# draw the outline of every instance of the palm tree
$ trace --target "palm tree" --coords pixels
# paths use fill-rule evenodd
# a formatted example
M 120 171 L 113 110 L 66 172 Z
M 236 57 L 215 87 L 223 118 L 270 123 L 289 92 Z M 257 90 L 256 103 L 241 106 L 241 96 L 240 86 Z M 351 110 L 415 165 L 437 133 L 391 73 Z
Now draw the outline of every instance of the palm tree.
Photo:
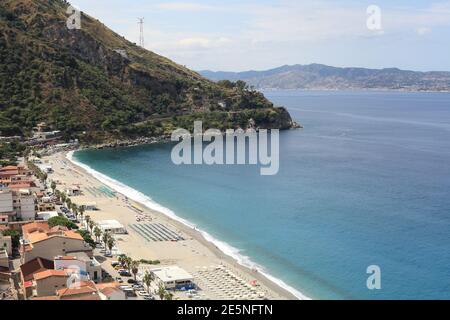
M 121 254 L 118 258 L 118 261 L 122 267 L 124 267 L 126 263 L 127 256 L 125 254 Z
M 56 185 L 55 181 L 52 181 L 51 184 L 51 188 L 53 192 L 54 194 L 56 189 Z
M 90 216 L 86 216 L 85 219 L 85 225 L 89 232 L 89 226 L 90 220 L 91 222 Z
M 158 288 L 158 289 L 157 293 L 161 300 L 164 300 L 165 294 L 166 296 L 166 291 L 163 285 L 161 283 Z
M 124 261 L 124 268 L 126 268 L 130 273 L 131 271 L 132 258 L 127 256 L 125 256 Z
M 94 236 L 96 237 L 96 241 L 99 242 L 100 236 L 101 238 L 102 233 L 101 229 L 97 226 L 95 226 L 94 231 Z
M 103 232 L 102 240 L 105 246 L 105 251 L 108 245 L 108 242 L 110 237 L 109 233 L 105 232 L 104 234 Z
M 109 250 L 109 251 L 112 255 L 112 248 L 114 247 L 115 243 L 115 239 L 111 236 L 109 236 L 109 238 L 107 242 L 107 246 Z
M 85 211 L 85 207 L 84 206 L 80 206 L 79 211 L 79 212 L 81 216 L 81 221 L 83 218 L 83 216 Z
M 71 199 L 68 197 L 66 197 L 65 201 L 68 208 L 71 208 L 71 203 L 72 205 Z
M 78 217 L 78 208 L 76 204 L 72 204 L 72 210 L 76 217 L 77 215 Z
M 140 262 L 136 260 L 132 260 L 130 266 L 131 271 L 133 274 L 135 282 L 136 281 L 136 277 L 139 270 L 139 268 Z
M 150 288 L 151 284 L 154 279 L 154 277 L 153 273 L 148 273 L 150 272 L 146 271 L 144 277 L 143 276 L 143 281 L 147 287 L 147 292 L 150 293 Z
M 93 229 L 96 224 L 95 223 L 93 220 L 89 220 L 88 226 L 90 230 L 91 234 L 93 231 Z
M 168 300 L 172 300 L 173 298 L 173 294 L 169 292 L 166 291 L 165 295 L 164 296 L 165 299 Z

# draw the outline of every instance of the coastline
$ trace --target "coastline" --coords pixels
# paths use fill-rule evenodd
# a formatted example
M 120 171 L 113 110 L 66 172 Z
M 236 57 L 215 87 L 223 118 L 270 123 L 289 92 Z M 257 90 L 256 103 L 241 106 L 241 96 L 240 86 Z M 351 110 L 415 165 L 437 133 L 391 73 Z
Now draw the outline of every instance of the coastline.
M 178 216 L 171 210 L 160 205 L 142 193 L 123 184 L 103 174 L 98 172 L 86 165 L 77 161 L 73 156 L 74 151 L 56 153 L 52 157 L 61 157 L 68 160 L 71 165 L 80 173 L 85 174 L 116 191 L 123 196 L 129 198 L 135 204 L 143 206 L 160 219 L 164 220 L 196 241 L 212 253 L 216 258 L 235 269 L 241 274 L 245 275 L 247 279 L 252 278 L 256 280 L 270 291 L 275 299 L 291 299 L 310 300 L 310 298 L 284 282 L 265 271 L 263 267 L 254 263 L 247 257 L 240 254 L 239 250 L 215 238 L 204 230 L 200 230 L 192 223 Z

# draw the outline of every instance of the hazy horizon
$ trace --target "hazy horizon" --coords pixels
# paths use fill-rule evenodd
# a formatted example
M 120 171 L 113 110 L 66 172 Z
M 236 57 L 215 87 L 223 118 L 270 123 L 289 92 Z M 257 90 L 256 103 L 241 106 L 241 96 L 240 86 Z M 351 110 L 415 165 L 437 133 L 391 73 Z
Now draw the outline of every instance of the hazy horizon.
M 315 64 L 322 65 L 330 67 L 345 68 L 359 68 L 377 70 L 396 68 L 397 68 L 403 71 L 424 72 L 450 72 L 450 70 L 419 70 L 407 69 L 399 68 L 395 66 L 392 66 L 380 68 L 370 68 L 363 66 L 337 66 L 324 63 L 320 63 L 310 62 L 312 63 L 304 64 L 291 64 L 281 65 L 264 69 L 251 69 L 238 71 L 228 70 L 201 69 L 194 71 L 201 72 L 207 71 L 214 72 L 240 73 L 247 72 L 261 72 L 268 71 L 276 69 L 287 66 L 290 67 L 300 65 L 304 66 L 309 65 L 313 65 Z

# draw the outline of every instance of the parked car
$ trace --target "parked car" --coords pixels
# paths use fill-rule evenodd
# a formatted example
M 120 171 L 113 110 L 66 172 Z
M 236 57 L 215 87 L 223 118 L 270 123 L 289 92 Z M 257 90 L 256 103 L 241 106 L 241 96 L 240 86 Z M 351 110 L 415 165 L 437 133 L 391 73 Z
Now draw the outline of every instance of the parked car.
M 132 290 L 123 290 L 125 293 L 126 297 L 130 298 L 134 298 L 137 297 L 136 293 Z
M 127 283 L 128 281 L 128 284 L 134 284 L 137 282 L 133 279 L 128 279 Z
M 154 297 L 150 295 L 147 295 L 143 296 L 143 299 L 146 300 L 155 300 L 155 297 Z
M 119 261 L 112 261 L 111 264 L 112 267 L 116 267 L 116 266 L 120 265 Z M 97 244 L 99 244 L 98 242 Z
M 120 283 L 123 283 L 124 282 L 122 278 L 120 277 L 116 277 L 115 280 Z
M 149 295 L 147 291 L 143 290 L 139 291 L 136 293 L 140 296 L 148 296 Z
M 120 276 L 124 276 L 129 277 L 131 276 L 131 273 L 129 271 L 125 270 L 120 270 L 119 273 Z

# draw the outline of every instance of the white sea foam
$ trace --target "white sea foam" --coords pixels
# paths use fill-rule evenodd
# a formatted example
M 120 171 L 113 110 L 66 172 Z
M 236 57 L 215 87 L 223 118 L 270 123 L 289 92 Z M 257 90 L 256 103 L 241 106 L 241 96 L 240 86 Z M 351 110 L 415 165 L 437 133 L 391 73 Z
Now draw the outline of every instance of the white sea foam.
M 120 182 L 103 174 L 80 162 L 73 157 L 74 151 L 67 152 L 66 158 L 74 164 L 82 168 L 95 178 L 114 190 L 135 201 L 140 203 L 148 208 L 159 212 L 201 233 L 204 238 L 215 246 L 226 255 L 231 257 L 241 265 L 251 269 L 254 269 L 271 281 L 289 292 L 299 299 L 304 300 L 310 300 L 310 298 L 291 286 L 287 284 L 282 280 L 271 275 L 261 266 L 253 262 L 249 257 L 242 254 L 240 250 L 222 241 L 215 238 L 207 232 L 198 228 L 191 222 L 178 216 L 171 210 L 159 204 L 144 194 Z

